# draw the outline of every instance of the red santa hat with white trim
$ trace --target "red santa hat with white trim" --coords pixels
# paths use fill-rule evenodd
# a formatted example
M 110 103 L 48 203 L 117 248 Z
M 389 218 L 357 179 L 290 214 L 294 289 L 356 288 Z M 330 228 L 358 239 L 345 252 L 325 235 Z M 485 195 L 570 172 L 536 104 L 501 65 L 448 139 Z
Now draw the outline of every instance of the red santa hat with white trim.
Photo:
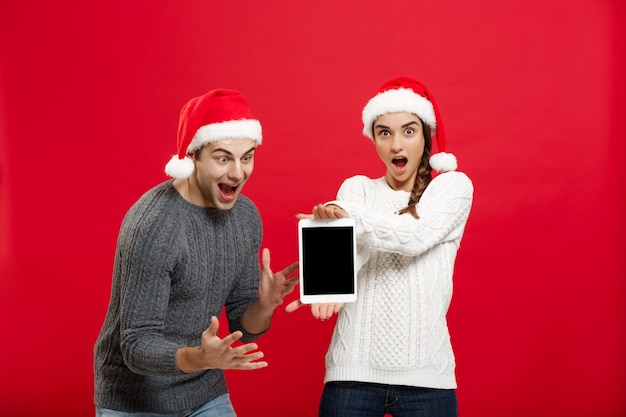
M 210 142 L 226 139 L 251 139 L 260 145 L 262 141 L 262 129 L 259 121 L 252 118 L 247 100 L 241 92 L 235 90 L 221 89 L 214 89 L 203 95 L 190 99 L 182 108 L 179 120 L 177 142 L 178 153 L 172 157 L 165 167 L 165 173 L 173 178 L 180 179 L 188 178 L 194 172 L 194 163 L 190 155 Z
M 432 95 L 422 83 L 409 77 L 397 77 L 384 83 L 380 86 L 376 95 L 368 101 L 362 112 L 363 134 L 373 140 L 373 124 L 378 117 L 386 113 L 405 112 L 417 115 L 431 130 L 433 141 L 437 143 L 438 153 L 431 154 L 429 162 L 432 168 L 439 172 L 455 171 L 457 167 L 457 161 L 454 155 L 446 152 L 445 133 L 436 103 Z

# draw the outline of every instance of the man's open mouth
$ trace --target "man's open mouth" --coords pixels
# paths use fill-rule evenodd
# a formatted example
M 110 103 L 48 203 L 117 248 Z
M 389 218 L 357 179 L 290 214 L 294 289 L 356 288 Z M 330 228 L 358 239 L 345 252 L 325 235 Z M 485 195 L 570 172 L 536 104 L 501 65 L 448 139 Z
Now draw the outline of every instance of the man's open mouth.
M 238 187 L 225 184 L 219 184 L 219 187 L 222 194 L 226 197 L 232 197 L 235 193 Z

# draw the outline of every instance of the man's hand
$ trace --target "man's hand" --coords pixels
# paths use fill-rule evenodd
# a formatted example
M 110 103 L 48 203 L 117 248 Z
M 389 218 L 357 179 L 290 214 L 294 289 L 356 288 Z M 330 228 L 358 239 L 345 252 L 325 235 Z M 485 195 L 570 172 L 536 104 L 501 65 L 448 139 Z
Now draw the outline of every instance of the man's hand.
M 273 312 L 275 308 L 282 304 L 285 296 L 291 293 L 299 281 L 298 277 L 289 277 L 297 271 L 298 267 L 298 262 L 293 263 L 281 271 L 274 274 L 271 269 L 270 262 L 270 251 L 266 247 L 262 252 L 262 274 L 259 286 L 259 299 L 261 308 L 269 310 Z
M 284 297 L 292 292 L 298 282 L 298 277 L 289 277 L 296 272 L 298 267 L 298 262 L 293 263 L 278 273 L 273 273 L 270 266 L 270 253 L 268 248 L 262 250 L 262 274 L 258 290 L 258 297 L 256 301 L 248 307 L 242 318 L 242 323 L 247 332 L 254 334 L 259 334 L 268 329 L 271 325 L 273 313 L 276 307 L 283 303 Z
M 267 366 L 267 362 L 258 360 L 264 357 L 263 352 L 257 351 L 258 347 L 255 343 L 249 343 L 235 347 L 231 346 L 243 336 L 241 331 L 234 332 L 221 339 L 217 335 L 219 324 L 219 319 L 213 315 L 210 326 L 202 333 L 201 345 L 194 347 L 181 347 L 176 353 L 176 360 L 178 368 L 184 373 L 188 373 L 202 370 L 213 369 L 230 370 L 228 369 L 249 370 L 259 369 Z

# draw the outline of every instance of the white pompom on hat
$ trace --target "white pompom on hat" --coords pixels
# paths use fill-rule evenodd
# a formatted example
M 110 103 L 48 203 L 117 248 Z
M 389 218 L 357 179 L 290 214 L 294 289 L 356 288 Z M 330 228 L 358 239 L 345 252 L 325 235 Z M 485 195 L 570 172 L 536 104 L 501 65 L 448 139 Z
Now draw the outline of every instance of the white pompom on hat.
M 226 139 L 251 139 L 260 145 L 262 141 L 262 129 L 259 121 L 252 118 L 247 100 L 241 92 L 235 90 L 215 89 L 203 95 L 190 99 L 182 108 L 179 120 L 177 142 L 177 154 L 173 155 L 165 167 L 165 173 L 173 178 L 180 179 L 188 178 L 194 171 L 194 161 L 188 156 L 210 142 Z
M 457 161 L 454 155 L 446 152 L 445 133 L 436 103 L 433 97 L 422 83 L 414 79 L 400 76 L 386 82 L 380 86 L 376 95 L 368 101 L 362 112 L 363 134 L 373 140 L 373 124 L 378 117 L 386 113 L 407 112 L 417 115 L 421 120 L 431 128 L 432 136 L 439 152 L 430 155 L 430 166 L 438 172 L 456 171 L 457 167 Z

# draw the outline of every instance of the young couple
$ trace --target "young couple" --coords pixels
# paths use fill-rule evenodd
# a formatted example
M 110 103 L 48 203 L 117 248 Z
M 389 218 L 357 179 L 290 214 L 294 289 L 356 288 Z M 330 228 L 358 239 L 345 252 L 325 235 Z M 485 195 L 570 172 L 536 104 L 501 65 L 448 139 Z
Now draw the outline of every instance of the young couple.
M 235 416 L 223 371 L 229 369 L 253 370 L 268 366 L 254 341 L 269 329 L 274 311 L 297 284 L 295 262 L 276 274 L 271 271 L 269 249 L 263 249 L 260 269 L 258 263 L 263 228 L 256 206 L 240 192 L 253 171 L 255 150 L 262 141 L 261 124 L 251 116 L 247 101 L 239 91 L 219 89 L 190 100 L 181 111 L 178 134 L 178 153 L 166 164 L 165 172 L 173 178 L 149 190 L 131 207 L 122 224 L 116 249 L 110 305 L 95 347 L 95 393 L 96 417 Z M 370 139 L 386 169 L 383 177 L 372 179 L 358 175 L 343 182 L 334 201 L 314 206 L 311 213 L 298 218 L 328 218 L 353 217 L 357 223 L 357 253 L 364 262 L 358 273 L 358 301 L 346 304 L 311 304 L 312 316 L 323 320 L 339 314 L 326 359 L 326 377 L 318 415 L 328 417 L 457 416 L 455 361 L 445 318 L 452 294 L 452 279 L 455 259 L 472 203 L 473 187 L 469 178 L 458 170 L 455 156 L 445 152 L 445 134 L 435 99 L 420 81 L 400 76 L 384 83 L 363 109 L 363 134 Z M 231 334 L 218 336 L 218 318 L 224 306 Z M 289 313 L 303 306 L 297 299 L 285 308 Z

